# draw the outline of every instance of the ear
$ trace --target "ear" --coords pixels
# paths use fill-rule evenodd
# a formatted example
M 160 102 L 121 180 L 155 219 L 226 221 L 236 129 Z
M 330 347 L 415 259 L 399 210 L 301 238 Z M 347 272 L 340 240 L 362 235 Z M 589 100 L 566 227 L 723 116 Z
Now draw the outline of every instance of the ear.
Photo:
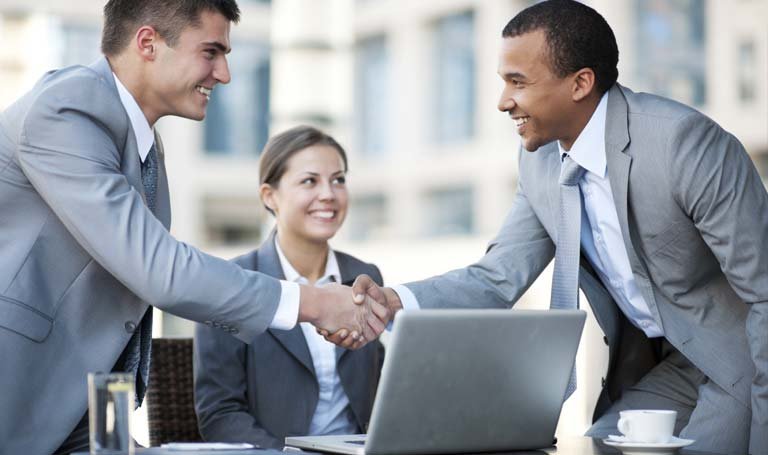
M 577 71 L 573 76 L 572 99 L 576 102 L 580 101 L 590 96 L 596 89 L 596 83 L 594 71 L 590 68 L 584 68 Z
M 161 40 L 159 35 L 153 27 L 146 25 L 138 29 L 135 36 L 135 43 L 137 51 L 142 58 L 149 61 L 154 61 L 157 56 L 158 45 Z
M 260 185 L 259 190 L 260 197 L 263 204 L 277 214 L 277 205 L 275 202 L 275 196 L 274 194 L 275 190 L 270 184 L 264 183 Z

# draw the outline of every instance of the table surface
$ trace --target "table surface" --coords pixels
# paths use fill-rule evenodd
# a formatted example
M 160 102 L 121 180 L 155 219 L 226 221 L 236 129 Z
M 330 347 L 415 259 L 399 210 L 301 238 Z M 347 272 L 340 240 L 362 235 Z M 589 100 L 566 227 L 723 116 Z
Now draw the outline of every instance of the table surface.
M 621 453 L 617 448 L 605 445 L 601 440 L 584 437 L 571 437 L 558 440 L 558 446 L 539 450 L 520 451 L 497 453 L 487 453 L 482 455 L 545 455 L 549 454 L 570 455 L 617 455 Z M 135 451 L 136 455 L 179 455 L 185 453 L 189 453 L 197 455 L 253 455 L 300 454 L 300 451 L 281 452 L 274 450 L 225 450 L 185 451 L 171 450 L 156 447 L 152 448 L 140 448 Z M 682 449 L 678 453 L 682 455 L 714 455 L 709 453 Z M 79 452 L 72 455 L 90 455 L 86 452 Z M 307 454 L 313 452 L 302 452 Z

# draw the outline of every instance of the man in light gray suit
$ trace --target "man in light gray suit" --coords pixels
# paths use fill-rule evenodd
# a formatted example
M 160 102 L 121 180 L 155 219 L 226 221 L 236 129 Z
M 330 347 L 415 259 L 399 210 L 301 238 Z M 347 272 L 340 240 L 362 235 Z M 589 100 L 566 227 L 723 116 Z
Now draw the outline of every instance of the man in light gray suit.
M 347 328 L 358 346 L 383 328 L 376 315 L 386 318 L 386 309 L 369 300 L 360 310 L 352 302 L 351 290 L 340 285 L 320 288 L 283 282 L 205 254 L 169 235 L 170 207 L 162 144 L 152 125 L 166 114 L 202 120 L 214 86 L 231 80 L 227 64 L 230 25 L 240 18 L 235 0 L 111 0 L 106 4 L 102 48 L 105 57 L 88 67 L 73 67 L 47 73 L 29 92 L 0 114 L 0 397 L 0 454 L 66 452 L 87 448 L 86 373 L 92 371 L 128 371 L 136 374 L 136 389 L 139 402 L 146 388 L 151 341 L 151 306 L 221 329 L 247 343 L 269 328 L 291 329 L 299 320 L 332 330 Z
M 509 215 L 482 259 L 469 267 L 403 286 L 380 289 L 367 278 L 358 279 L 353 288 L 385 301 L 394 312 L 403 307 L 511 307 L 556 255 L 554 283 L 563 282 L 557 268 L 569 233 L 576 231 L 573 265 L 573 301 L 577 301 L 577 283 L 585 293 L 609 346 L 610 360 L 604 388 L 596 406 L 590 436 L 603 437 L 616 433 L 617 412 L 626 409 L 657 408 L 678 410 L 677 435 L 697 440 L 691 448 L 720 453 L 768 454 L 768 253 L 768 195 L 751 161 L 739 141 L 701 113 L 670 100 L 629 90 L 616 83 L 618 52 L 612 29 L 596 11 L 573 0 L 552 0 L 536 4 L 518 14 L 504 29 L 498 72 L 505 84 L 498 107 L 515 121 L 526 152 L 521 152 L 518 190 Z M 574 205 L 564 203 L 560 169 L 579 169 L 572 184 L 563 176 L 562 184 L 579 187 Z M 569 219 L 561 216 L 575 205 L 578 209 Z

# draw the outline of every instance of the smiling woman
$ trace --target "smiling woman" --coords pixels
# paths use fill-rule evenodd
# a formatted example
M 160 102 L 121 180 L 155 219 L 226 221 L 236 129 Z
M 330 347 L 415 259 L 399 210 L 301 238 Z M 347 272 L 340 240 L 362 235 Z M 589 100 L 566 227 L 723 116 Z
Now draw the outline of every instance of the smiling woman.
M 324 340 L 311 324 L 301 324 L 288 331 L 270 329 L 248 345 L 220 331 L 201 324 L 196 329 L 195 356 L 195 398 L 201 435 L 208 441 L 249 442 L 264 448 L 282 448 L 285 436 L 360 433 L 366 431 L 381 367 L 383 351 L 380 342 L 373 342 L 356 351 L 345 351 Z M 260 160 L 260 196 L 267 210 L 276 217 L 276 229 L 259 249 L 235 259 L 241 267 L 302 284 L 320 286 L 334 282 L 350 284 L 358 275 L 365 273 L 381 284 L 381 276 L 377 267 L 331 249 L 328 243 L 341 226 L 347 213 L 348 195 L 345 181 L 347 158 L 344 149 L 331 137 L 312 127 L 302 126 L 280 133 L 267 143 Z

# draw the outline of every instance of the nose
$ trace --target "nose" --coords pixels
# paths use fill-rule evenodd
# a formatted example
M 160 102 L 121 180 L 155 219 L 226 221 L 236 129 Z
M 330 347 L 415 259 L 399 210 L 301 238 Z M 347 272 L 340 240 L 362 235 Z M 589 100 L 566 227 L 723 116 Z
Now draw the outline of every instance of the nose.
M 217 64 L 214 69 L 213 77 L 217 80 L 218 83 L 224 84 L 228 84 L 231 80 L 231 76 L 226 57 L 222 56 L 222 58 L 218 60 Z
M 323 183 L 324 184 L 319 185 L 319 190 L 320 192 L 318 197 L 322 201 L 332 201 L 336 199 L 336 195 L 332 183 L 328 181 Z
M 508 92 L 505 88 L 502 92 L 497 106 L 498 110 L 502 112 L 509 112 L 513 110 L 516 105 L 513 97 Z

